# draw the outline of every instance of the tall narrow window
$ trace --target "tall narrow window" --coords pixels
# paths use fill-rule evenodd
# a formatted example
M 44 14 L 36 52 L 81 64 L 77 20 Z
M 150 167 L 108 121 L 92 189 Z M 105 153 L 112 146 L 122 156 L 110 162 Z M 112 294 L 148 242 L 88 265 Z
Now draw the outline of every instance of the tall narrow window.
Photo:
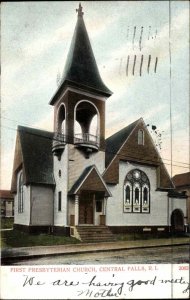
M 62 194 L 60 190 L 58 193 L 58 211 L 61 211 L 62 205 Z
M 132 185 L 131 187 L 130 183 L 127 183 L 126 187 L 125 185 L 124 194 L 124 200 L 125 198 L 124 205 L 124 211 L 127 212 L 131 212 L 131 208 L 132 194 Z
M 135 188 L 135 203 L 138 204 L 139 204 L 139 189 L 137 188 Z
M 100 200 L 96 200 L 96 212 L 102 212 L 102 201 Z
M 140 129 L 138 132 L 138 145 L 144 145 L 144 131 Z
M 23 201 L 23 173 L 22 170 L 19 176 L 18 185 L 18 213 L 23 213 L 24 208 Z
M 139 202 L 141 202 L 140 195 L 140 189 L 141 189 L 139 181 L 139 175 L 140 177 L 139 171 L 137 174 L 137 172 L 133 174 L 135 176 L 132 176 L 136 179 L 134 180 L 138 179 L 138 181 L 134 183 L 133 188 L 133 212 L 137 212 L 136 213 L 140 212 L 140 207 L 141 203 Z
M 148 212 L 149 210 L 149 189 L 147 185 L 144 185 L 142 189 L 143 191 L 142 207 L 142 212 Z
M 143 191 L 143 203 L 146 204 L 148 199 L 148 189 L 145 187 Z
M 127 175 L 124 184 L 124 212 L 133 213 L 149 213 L 150 211 L 150 183 L 148 178 L 146 174 L 142 171 L 137 169 L 132 169 Z
M 130 203 L 130 189 L 129 185 L 127 185 L 126 190 L 126 202 L 127 204 Z

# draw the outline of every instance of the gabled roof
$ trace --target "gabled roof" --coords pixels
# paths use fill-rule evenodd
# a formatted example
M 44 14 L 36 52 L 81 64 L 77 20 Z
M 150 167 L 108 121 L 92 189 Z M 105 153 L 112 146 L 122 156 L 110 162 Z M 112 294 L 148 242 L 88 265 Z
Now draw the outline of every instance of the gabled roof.
M 75 29 L 70 48 L 68 54 L 64 70 L 62 81 L 60 86 L 56 93 L 51 100 L 50 103 L 52 105 L 56 102 L 57 98 L 60 93 L 66 87 L 64 86 L 78 87 L 103 96 L 109 97 L 112 93 L 105 85 L 102 80 L 100 76 L 99 72 L 93 52 L 83 18 L 83 14 L 78 13 L 78 18 Z
M 108 138 L 106 140 L 106 155 L 105 160 L 106 168 L 108 165 L 117 153 L 123 144 L 127 139 L 137 124 L 141 119 L 139 119 L 114 134 Z
M 105 196 L 109 197 L 112 196 L 101 175 L 95 165 L 91 165 L 93 166 L 89 166 L 86 168 L 84 170 L 72 187 L 69 192 L 70 195 L 77 194 L 81 191 L 83 190 L 99 192 L 105 192 Z
M 15 177 L 19 167 L 20 167 L 17 163 L 17 157 L 21 157 L 19 163 L 20 165 L 22 162 L 22 166 L 24 173 L 24 183 L 29 184 L 29 183 L 38 184 L 44 184 L 53 185 L 55 184 L 53 176 L 53 164 L 52 145 L 53 133 L 46 131 L 31 128 L 20 126 L 18 126 L 18 131 L 17 135 L 19 143 L 15 152 L 18 155 L 15 155 L 14 162 L 13 176 L 12 185 L 12 189 L 14 192 L 16 188 L 15 183 L 14 177 Z
M 172 179 L 175 186 L 177 187 L 184 186 L 184 187 L 186 186 L 190 186 L 190 172 L 185 172 L 187 173 L 183 173 L 175 175 Z
M 158 184 L 158 188 L 169 189 L 175 188 L 174 186 L 156 147 L 148 130 L 142 118 L 141 118 L 128 126 L 116 133 L 112 136 L 106 140 L 106 168 L 103 174 L 103 177 L 106 183 L 115 184 L 119 183 L 119 162 L 122 160 L 149 166 L 153 166 L 157 168 Z M 144 144 L 138 144 L 138 134 L 139 130 L 143 130 L 144 134 Z

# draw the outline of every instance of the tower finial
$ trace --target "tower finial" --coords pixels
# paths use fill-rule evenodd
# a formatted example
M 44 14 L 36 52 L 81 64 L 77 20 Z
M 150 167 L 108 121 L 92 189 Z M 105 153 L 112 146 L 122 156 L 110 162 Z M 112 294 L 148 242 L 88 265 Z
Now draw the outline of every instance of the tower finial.
M 84 13 L 83 10 L 82 12 L 83 6 L 82 8 L 81 3 L 79 3 L 79 8 L 75 10 L 77 11 L 75 12 L 78 12 L 78 18 L 79 16 L 82 17 Z

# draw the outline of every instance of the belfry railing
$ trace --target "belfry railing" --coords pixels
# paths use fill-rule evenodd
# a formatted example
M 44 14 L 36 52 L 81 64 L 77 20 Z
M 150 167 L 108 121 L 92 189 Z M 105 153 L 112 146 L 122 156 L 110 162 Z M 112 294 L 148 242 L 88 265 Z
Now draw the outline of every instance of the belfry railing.
M 58 155 L 62 153 L 65 147 L 66 141 L 66 136 L 63 134 L 59 132 L 55 132 L 53 138 L 52 148 L 52 152 L 56 155 Z
M 94 147 L 98 149 L 99 145 L 99 138 L 98 136 L 87 133 L 78 133 L 80 134 L 75 134 L 74 137 L 74 144 L 77 145 L 85 146 L 86 145 L 87 147 L 92 146 L 94 149 Z

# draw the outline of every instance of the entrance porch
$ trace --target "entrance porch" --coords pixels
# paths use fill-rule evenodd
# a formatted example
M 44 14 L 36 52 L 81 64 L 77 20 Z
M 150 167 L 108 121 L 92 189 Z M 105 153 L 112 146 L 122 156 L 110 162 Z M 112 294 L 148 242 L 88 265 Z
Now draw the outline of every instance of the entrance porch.
M 70 214 L 70 226 L 79 226 L 86 225 L 84 226 L 96 225 L 94 226 L 102 225 L 106 225 L 106 209 L 107 199 L 104 194 L 103 192 L 82 191 L 80 195 L 75 195 L 74 210 L 74 214 Z
M 106 225 L 106 206 L 108 197 L 112 196 L 108 189 L 108 188 L 101 175 L 95 165 L 85 168 L 82 173 L 73 185 L 69 191 L 68 195 L 72 197 L 72 202 L 74 200 L 70 206 L 68 218 L 69 218 L 69 226 L 92 225 Z

